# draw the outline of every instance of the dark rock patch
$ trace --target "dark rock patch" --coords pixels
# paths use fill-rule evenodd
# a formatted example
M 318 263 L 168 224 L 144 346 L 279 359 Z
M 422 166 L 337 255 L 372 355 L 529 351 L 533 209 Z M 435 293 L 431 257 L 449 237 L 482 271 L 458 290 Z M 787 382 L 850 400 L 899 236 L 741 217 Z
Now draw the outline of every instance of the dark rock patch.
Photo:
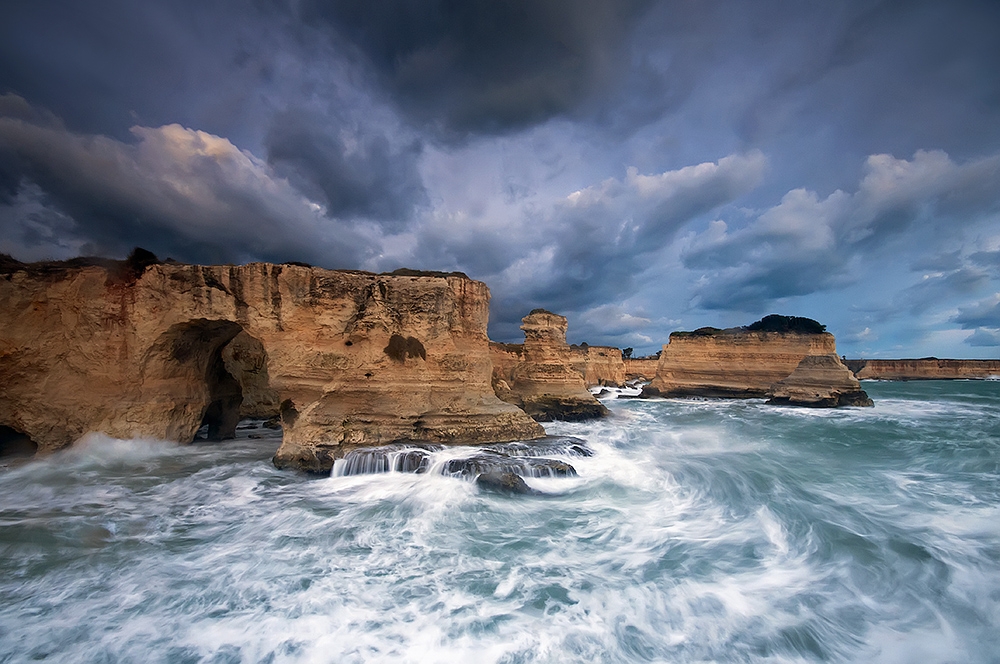
M 477 486 L 484 489 L 506 494 L 523 495 L 538 495 L 541 493 L 533 489 L 527 485 L 523 478 L 512 472 L 490 472 L 479 475 L 476 479 Z

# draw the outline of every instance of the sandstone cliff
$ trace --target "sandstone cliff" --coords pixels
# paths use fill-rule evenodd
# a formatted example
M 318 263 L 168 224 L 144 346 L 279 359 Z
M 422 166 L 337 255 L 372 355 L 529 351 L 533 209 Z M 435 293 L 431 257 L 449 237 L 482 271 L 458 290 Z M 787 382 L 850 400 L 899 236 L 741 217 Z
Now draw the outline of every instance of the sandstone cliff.
M 621 387 L 626 379 L 625 364 L 622 358 L 622 353 L 619 348 L 603 346 L 570 346 L 570 367 L 581 374 L 587 387 L 606 386 Z
M 657 368 L 659 363 L 659 358 L 652 357 L 648 358 L 631 358 L 624 360 L 626 380 L 633 380 L 637 379 L 646 380 L 651 380 L 655 377 Z
M 262 343 L 242 330 L 236 337 L 222 348 L 221 354 L 225 369 L 239 383 L 242 402 L 239 411 L 241 418 L 271 418 L 280 416 L 280 399 L 276 391 L 271 387 L 267 362 L 267 354 Z
M 782 390 L 776 402 L 795 403 L 802 399 L 821 405 L 839 404 L 838 394 L 855 391 L 853 384 L 843 372 L 851 373 L 837 359 L 835 338 L 814 320 L 771 315 L 750 326 L 724 330 L 705 328 L 691 332 L 674 332 L 662 350 L 655 377 L 643 391 L 643 396 L 694 396 L 740 398 L 768 397 L 772 395 L 772 389 Z M 809 356 L 833 357 L 832 364 L 828 361 L 801 363 Z M 789 378 L 799 368 L 796 377 L 777 388 L 773 386 Z M 823 397 L 806 396 L 817 392 Z
M 492 343 L 490 347 L 493 364 L 493 384 L 496 395 L 507 402 L 518 405 L 537 421 L 562 420 L 578 420 L 606 416 L 609 410 L 587 391 L 582 374 L 572 368 L 573 360 L 570 347 L 566 342 L 567 318 L 542 310 L 535 310 L 522 319 L 521 329 L 526 333 L 524 346 Z
M 26 435 L 44 453 L 68 445 L 91 430 L 123 438 L 144 437 L 190 442 L 203 423 L 218 437 L 224 437 L 238 418 L 246 386 L 255 380 L 258 404 L 266 410 L 279 403 L 285 436 L 274 463 L 322 472 L 348 447 L 411 439 L 443 443 L 508 441 L 542 436 L 542 428 L 514 406 L 497 400 L 490 385 L 491 367 L 486 330 L 489 294 L 485 285 L 461 275 L 387 275 L 327 270 L 295 265 L 203 266 L 84 260 L 26 265 L 5 258 L 0 264 L 0 430 Z M 260 386 L 265 370 L 236 346 L 223 350 L 242 333 L 265 351 L 267 387 Z M 242 386 L 229 369 L 241 372 Z
M 793 372 L 787 377 L 775 383 L 770 389 L 768 403 L 780 405 L 795 405 L 821 407 L 862 406 L 873 406 L 873 402 L 861 388 L 859 381 L 834 353 L 826 355 L 809 355 L 802 359 Z
M 932 358 L 885 360 L 846 360 L 846 364 L 855 374 L 860 379 L 902 380 L 982 379 L 1000 376 L 1000 360 L 970 360 L 940 359 Z

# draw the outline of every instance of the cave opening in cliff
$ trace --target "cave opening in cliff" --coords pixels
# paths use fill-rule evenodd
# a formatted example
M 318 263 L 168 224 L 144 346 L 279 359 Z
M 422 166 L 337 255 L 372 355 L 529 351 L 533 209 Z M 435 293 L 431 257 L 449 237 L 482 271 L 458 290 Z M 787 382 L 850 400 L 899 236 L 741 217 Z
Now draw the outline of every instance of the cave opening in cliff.
M 36 455 L 39 446 L 26 434 L 12 427 L 4 425 L 0 425 L 0 458 L 9 458 L 30 457 Z
M 234 438 L 243 413 L 245 384 L 258 385 L 258 393 L 267 388 L 266 354 L 260 341 L 249 336 L 238 323 L 226 320 L 196 319 L 173 325 L 164 332 L 154 346 L 146 365 L 146 380 L 152 380 L 158 387 L 161 399 L 173 402 L 172 411 L 185 422 L 178 430 L 179 440 L 190 442 L 198 438 L 216 441 Z
M 207 440 L 217 441 L 235 438 L 237 426 L 240 420 L 240 410 L 243 400 L 242 387 L 239 382 L 227 369 L 222 356 L 222 347 L 218 347 L 210 356 L 205 379 L 208 387 L 209 401 L 201 421 L 201 427 L 207 428 L 205 435 Z

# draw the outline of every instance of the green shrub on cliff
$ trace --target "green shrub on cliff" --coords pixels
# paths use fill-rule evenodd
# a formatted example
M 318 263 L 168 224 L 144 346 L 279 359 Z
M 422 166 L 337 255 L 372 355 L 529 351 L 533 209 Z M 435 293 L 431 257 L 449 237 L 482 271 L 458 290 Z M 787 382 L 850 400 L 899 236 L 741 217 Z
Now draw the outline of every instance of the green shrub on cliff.
M 780 332 L 802 334 L 819 334 L 826 331 L 826 326 L 810 318 L 772 314 L 761 318 L 763 319 L 742 328 L 749 331 Z

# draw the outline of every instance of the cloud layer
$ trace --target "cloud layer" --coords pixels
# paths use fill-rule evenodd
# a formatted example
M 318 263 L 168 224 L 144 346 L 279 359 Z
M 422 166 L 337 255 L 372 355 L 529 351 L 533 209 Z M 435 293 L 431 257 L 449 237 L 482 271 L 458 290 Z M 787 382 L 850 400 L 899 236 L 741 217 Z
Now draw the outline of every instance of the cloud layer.
M 329 267 L 456 269 L 487 281 L 493 292 L 491 335 L 516 341 L 518 319 L 537 305 L 568 315 L 571 340 L 622 344 L 650 353 L 677 327 L 742 324 L 766 312 L 806 315 L 826 322 L 847 354 L 968 356 L 993 350 L 1000 335 L 994 298 L 1000 290 L 1000 45 L 1000 5 L 986 0 L 818 3 L 657 0 L 488 0 L 366 3 L 350 0 L 138 4 L 121 0 L 97 0 L 81 5 L 41 0 L 6 7 L 0 26 L 0 250 L 24 259 L 59 258 L 83 252 L 123 256 L 134 244 L 188 261 L 300 260 Z

